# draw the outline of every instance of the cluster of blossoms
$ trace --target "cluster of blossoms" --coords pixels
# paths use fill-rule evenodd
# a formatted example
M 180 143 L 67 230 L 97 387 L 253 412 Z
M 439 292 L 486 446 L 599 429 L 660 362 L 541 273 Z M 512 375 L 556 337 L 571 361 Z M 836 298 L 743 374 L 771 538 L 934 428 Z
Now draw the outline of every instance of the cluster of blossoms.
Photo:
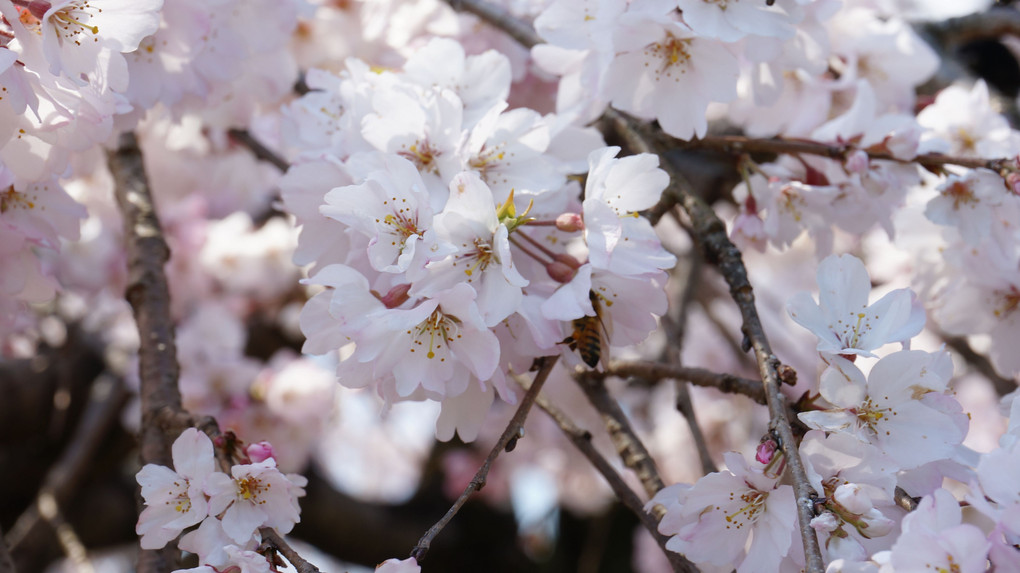
M 305 477 L 293 474 L 283 474 L 277 469 L 272 447 L 266 442 L 251 445 L 245 450 L 246 462 L 232 466 L 230 475 L 216 470 L 213 442 L 201 431 L 190 427 L 179 436 L 172 446 L 174 469 L 154 464 L 144 466 L 137 476 L 146 507 L 141 514 L 136 528 L 143 549 L 160 549 L 187 529 L 194 528 L 179 539 L 179 548 L 198 555 L 201 566 L 183 571 L 202 573 L 227 570 L 234 565 L 244 571 L 270 571 L 270 564 L 265 557 L 254 551 L 261 542 L 260 528 L 268 527 L 287 534 L 299 520 L 298 498 L 304 496 Z
M 970 419 L 947 386 L 954 372 L 949 353 L 902 349 L 878 358 L 874 351 L 896 341 L 906 346 L 923 328 L 924 316 L 913 293 L 906 289 L 895 290 L 869 305 L 870 280 L 862 262 L 850 255 L 823 259 L 818 271 L 820 301 L 816 304 L 806 292 L 792 298 L 788 307 L 791 317 L 818 337 L 818 349 L 824 368 L 818 379 L 817 393 L 801 401 L 800 421 L 809 428 L 798 448 L 816 497 L 812 526 L 817 533 L 829 571 L 882 572 L 921 570 L 983 572 L 989 559 L 994 566 L 1009 571 L 1018 565 L 1016 524 L 1011 514 L 1018 507 L 1015 493 L 1004 486 L 1016 476 L 1016 433 L 1012 430 L 1001 439 L 1001 448 L 982 457 L 963 445 Z M 709 474 L 692 485 L 680 484 L 662 490 L 651 503 L 667 507 L 659 530 L 672 536 L 667 546 L 703 566 L 746 571 L 798 570 L 805 565 L 799 543 L 793 488 L 779 484 L 783 463 L 773 438 L 767 438 L 750 465 L 737 453 L 726 454 L 727 472 Z M 959 500 L 944 487 L 949 480 L 966 487 L 964 498 L 989 520 L 984 529 L 962 520 Z M 920 501 L 915 511 L 908 514 L 896 502 L 897 491 Z M 877 357 L 866 373 L 859 361 Z
M 438 401 L 437 438 L 476 440 L 495 401 L 517 401 L 510 375 L 527 371 L 537 358 L 559 354 L 569 366 L 599 367 L 610 348 L 644 342 L 667 310 L 667 272 L 677 261 L 640 213 L 656 204 L 669 182 L 655 155 L 622 156 L 589 124 L 610 106 L 658 125 L 675 139 L 703 138 L 715 121 L 757 136 L 796 138 L 846 150 L 841 157 L 782 152 L 769 164 L 742 159 L 731 235 L 741 246 L 785 251 L 802 270 L 833 252 L 857 249 L 870 261 L 881 259 L 878 234 L 912 255 L 914 290 L 898 289 L 869 304 L 872 283 L 862 261 L 848 255 L 825 257 L 818 269 L 819 302 L 804 292 L 788 302 L 789 317 L 818 337 L 804 352 L 821 363 L 817 378 L 798 364 L 807 397 L 797 403 L 806 433 L 797 447 L 816 494 L 814 527 L 831 571 L 867 571 L 1020 569 L 1018 503 L 1020 403 L 1006 399 L 1012 425 L 995 450 L 983 455 L 963 445 L 971 422 L 953 391 L 953 364 L 946 350 L 910 350 L 929 317 L 946 334 L 969 337 L 1007 378 L 1020 371 L 1020 175 L 947 166 L 927 171 L 910 162 L 922 154 L 991 159 L 1018 156 L 1020 136 L 993 107 L 985 84 L 949 86 L 917 114 L 916 89 L 934 74 L 939 60 L 890 1 L 730 0 L 560 0 L 510 8 L 532 18 L 541 43 L 528 52 L 433 0 L 308 1 L 0 0 L 0 341 L 29 322 L 24 304 L 53 299 L 59 283 L 103 300 L 94 270 L 123 264 L 102 186 L 102 147 L 128 129 L 139 135 L 174 259 L 168 271 L 180 328 L 181 390 L 185 406 L 250 440 L 266 437 L 285 445 L 278 458 L 257 444 L 229 474 L 217 472 L 211 441 L 190 429 L 173 445 L 175 470 L 148 464 L 138 476 L 147 506 L 137 526 L 144 548 L 160 548 L 186 531 L 178 546 L 199 556 L 204 571 L 271 569 L 256 549 L 261 526 L 288 532 L 297 520 L 303 478 L 280 472 L 306 463 L 330 417 L 337 389 L 315 362 L 283 349 L 262 362 L 248 354 L 246 328 L 260 318 L 305 335 L 304 353 L 333 356 L 341 385 L 371 389 L 385 402 Z M 792 487 L 782 482 L 783 456 L 769 437 L 753 462 L 729 452 L 725 470 L 666 489 L 652 501 L 667 508 L 660 530 L 671 537 L 668 546 L 708 570 L 799 570 L 804 566 Z M 224 130 L 242 125 L 286 154 L 291 165 L 282 177 L 230 142 Z M 738 361 L 699 339 L 686 344 L 684 360 L 732 373 Z M 750 274 L 759 302 L 785 297 L 795 279 L 757 269 Z M 700 423 L 750 434 L 734 418 L 701 410 Z M 276 187 L 286 214 L 260 225 Z M 565 398 L 566 371 L 560 367 L 544 393 Z M 659 427 L 651 449 L 668 452 L 677 438 Z M 413 560 L 384 562 L 379 571 L 419 571 Z M 909 515 L 896 501 L 898 491 L 921 501 Z M 980 528 L 962 514 L 960 499 L 984 517 Z M 556 460 L 548 465 L 567 475 L 581 465 Z M 304 269 L 310 300 L 295 288 Z M 548 446 L 542 433 L 529 431 L 529 443 Z M 742 436 L 718 438 L 726 447 L 741 446 Z M 301 97 L 289 96 L 302 68 Z M 726 323 L 691 312 L 691 321 Z
M 526 372 L 535 358 L 563 352 L 573 358 L 579 321 L 591 320 L 597 337 L 613 331 L 613 343 L 635 343 L 646 337 L 666 308 L 664 271 L 676 261 L 660 244 L 650 225 L 636 213 L 655 204 L 669 180 L 652 154 L 618 158 L 619 148 L 604 147 L 596 131 L 574 127 L 553 113 L 545 116 L 525 108 L 508 110 L 505 98 L 510 88 L 510 61 L 494 51 L 467 57 L 457 42 L 436 38 L 408 60 L 402 72 L 375 71 L 353 58 L 339 76 L 310 70 L 305 81 L 312 90 L 285 110 L 293 143 L 306 151 L 280 182 L 284 203 L 303 227 L 294 259 L 314 267 L 308 283 L 328 288 L 307 302 L 301 317 L 306 353 L 341 352 L 338 374 L 341 384 L 359 387 L 372 384 L 387 401 L 431 399 L 443 402 L 436 435 L 448 440 L 456 430 L 464 440 L 473 440 L 495 394 L 512 403 L 516 399 L 505 378 L 510 371 Z M 584 188 L 568 176 L 586 172 Z M 427 64 L 444 61 L 443 70 Z

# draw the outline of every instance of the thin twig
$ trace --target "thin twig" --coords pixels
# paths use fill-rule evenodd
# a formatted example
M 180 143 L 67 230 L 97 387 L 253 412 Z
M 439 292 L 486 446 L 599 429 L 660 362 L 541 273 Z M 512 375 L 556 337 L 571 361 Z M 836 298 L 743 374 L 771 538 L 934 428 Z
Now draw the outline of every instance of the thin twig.
M 660 355 L 660 360 L 675 366 L 680 366 L 686 328 L 686 320 L 695 297 L 694 294 L 700 282 L 701 259 L 696 252 L 692 252 L 688 258 L 687 275 L 680 297 L 675 317 L 668 313 L 661 319 L 667 338 L 667 342 Z M 674 384 L 676 393 L 675 407 L 683 416 L 687 423 L 697 450 L 704 475 L 718 471 L 708 448 L 706 439 L 697 421 L 692 399 L 687 382 L 678 379 Z M 679 265 L 670 272 L 675 277 L 680 266 Z M 683 224 L 678 216 L 676 222 Z
M 420 562 L 427 553 L 434 538 L 439 534 L 458 512 L 472 494 L 483 488 L 491 465 L 511 440 L 517 438 L 521 430 L 538 393 L 560 357 L 542 357 L 540 368 L 531 387 L 522 399 L 520 404 L 500 438 L 494 446 L 471 481 L 444 516 L 425 532 L 411 552 L 411 556 Z
M 268 545 L 284 556 L 293 566 L 298 573 L 320 573 L 320 570 L 314 565 L 310 563 L 298 554 L 275 529 L 268 527 L 264 527 L 259 530 L 262 536 L 264 545 Z
M 969 366 L 988 379 L 1000 397 L 1016 390 L 1018 386 L 1016 381 L 1002 376 L 998 373 L 987 356 L 979 353 L 973 349 L 966 338 L 943 334 L 942 337 L 945 343 L 965 360 Z
M 662 549 L 676 572 L 696 572 L 697 568 L 680 554 L 669 550 L 664 547 L 669 538 L 658 531 L 658 521 L 654 515 L 644 510 L 643 504 L 635 492 L 626 484 L 621 476 L 593 445 L 591 433 L 580 428 L 561 411 L 542 395 L 537 395 L 536 404 L 552 418 L 567 437 L 605 479 L 619 500 L 634 514 L 653 537 Z M 524 388 L 530 392 L 529 385 L 524 381 L 519 380 Z
M 690 149 L 694 148 L 711 149 L 735 155 L 746 153 L 768 153 L 796 155 L 801 154 L 820 156 L 843 161 L 851 152 L 861 149 L 853 144 L 834 144 L 805 140 L 794 140 L 777 138 L 757 139 L 744 136 L 709 136 L 699 140 L 685 141 L 669 138 L 674 147 Z M 900 159 L 886 151 L 864 150 L 869 157 L 874 160 L 884 160 L 907 164 L 918 164 L 928 169 L 937 171 L 948 165 L 954 165 L 973 169 L 980 168 L 988 169 L 998 173 L 1018 170 L 1017 160 L 1004 158 L 990 159 L 951 156 L 935 153 L 920 154 L 911 159 Z
M 111 427 L 116 423 L 119 414 L 129 395 L 121 380 L 110 376 L 100 376 L 92 385 L 88 402 L 72 438 L 54 465 L 49 469 L 34 503 L 20 515 L 8 534 L 6 542 L 14 549 L 27 538 L 40 522 L 40 509 L 43 498 L 52 499 L 57 504 L 65 504 L 73 495 Z
M 723 392 L 740 394 L 744 395 L 761 404 L 766 404 L 765 393 L 761 382 L 729 374 L 717 373 L 700 368 L 686 367 L 654 362 L 628 361 L 612 361 L 604 374 L 625 378 L 634 377 L 653 382 L 664 379 L 670 379 L 688 382 L 698 386 L 715 388 Z
M 924 26 L 925 30 L 937 38 L 942 44 L 958 46 L 985 39 L 998 39 L 1004 36 L 1020 36 L 1020 12 L 1012 8 L 1001 7 L 990 9 L 986 11 L 929 23 Z
M 610 394 L 606 388 L 603 375 L 597 372 L 581 370 L 573 376 L 591 404 L 600 414 L 612 441 L 625 466 L 633 471 L 641 483 L 648 497 L 652 497 L 665 487 L 653 458 L 630 424 L 628 419 L 619 404 Z M 656 517 L 661 518 L 657 513 Z
M 71 525 L 67 521 L 60 510 L 56 497 L 51 492 L 45 491 L 38 495 L 36 504 L 40 516 L 52 527 L 55 532 L 60 545 L 74 569 L 75 573 L 94 573 L 95 569 L 88 557 L 85 547 Z
M 493 25 L 513 38 L 523 46 L 530 48 L 542 41 L 535 32 L 532 26 L 515 17 L 502 7 L 493 3 L 479 0 L 446 0 L 456 11 L 464 11 L 474 14 L 486 22 Z
M 0 573 L 17 573 L 17 571 L 10 553 L 10 549 L 4 538 L 2 528 L 0 528 Z
M 259 159 L 267 162 L 278 168 L 282 172 L 286 172 L 290 166 L 289 162 L 277 153 L 267 147 L 253 136 L 247 130 L 239 129 L 229 129 L 228 134 L 230 138 L 248 149 Z
M 778 370 L 781 364 L 772 351 L 755 307 L 754 295 L 740 251 L 728 238 L 725 225 L 708 205 L 688 188 L 679 183 L 667 162 L 663 167 L 671 175 L 671 184 L 664 193 L 672 194 L 690 217 L 692 228 L 698 237 L 706 261 L 715 265 L 728 283 L 731 295 L 740 310 L 743 319 L 742 332 L 754 351 L 765 394 L 770 417 L 770 427 L 780 438 L 783 451 L 793 478 L 800 529 L 806 560 L 806 570 L 810 573 L 822 573 L 825 568 L 815 533 L 809 522 L 814 518 L 813 499 L 816 495 L 808 480 L 788 418 L 785 398 L 780 389 L 781 381 Z M 642 126 L 610 108 L 604 115 L 616 126 L 616 130 L 635 152 L 657 152 L 648 142 L 655 139 L 643 135 Z

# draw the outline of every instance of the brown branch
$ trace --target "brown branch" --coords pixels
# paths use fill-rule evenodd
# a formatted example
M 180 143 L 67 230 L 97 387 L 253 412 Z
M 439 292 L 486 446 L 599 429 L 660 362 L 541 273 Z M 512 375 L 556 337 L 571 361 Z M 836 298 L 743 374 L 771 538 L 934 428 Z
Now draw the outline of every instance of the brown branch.
M 36 505 L 40 516 L 52 527 L 56 534 L 61 547 L 72 564 L 76 573 L 94 573 L 94 568 L 87 555 L 87 551 L 73 528 L 67 521 L 60 510 L 57 500 L 51 492 L 45 491 L 38 496 Z
M 833 144 L 804 140 L 794 140 L 777 138 L 767 139 L 757 139 L 744 136 L 709 136 L 699 140 L 685 141 L 668 138 L 675 147 L 689 149 L 694 148 L 715 150 L 735 155 L 747 153 L 764 153 L 797 155 L 802 154 L 819 156 L 842 161 L 846 160 L 848 154 L 861 148 L 853 144 Z M 930 170 L 938 171 L 949 164 L 973 169 L 978 168 L 988 169 L 998 173 L 1005 171 L 1016 171 L 1018 167 L 1016 160 L 1003 158 L 989 159 L 949 156 L 936 153 L 922 154 L 908 160 L 895 157 L 889 152 L 863 149 L 872 160 L 884 160 L 907 164 L 918 164 Z
M 258 159 L 269 163 L 276 167 L 282 172 L 286 172 L 290 168 L 290 163 L 276 152 L 270 149 L 252 135 L 245 129 L 228 129 L 228 134 L 231 139 L 249 149 Z
M 728 374 L 717 373 L 700 368 L 677 366 L 664 363 L 633 361 L 612 361 L 604 374 L 623 378 L 634 377 L 650 381 L 669 379 L 687 382 L 699 386 L 716 388 L 722 392 L 740 394 L 744 395 L 761 404 L 766 404 L 765 392 L 760 382 Z
M 541 357 L 541 366 L 530 389 L 528 390 L 506 428 L 471 481 L 444 516 L 425 532 L 411 552 L 411 556 L 421 563 L 433 540 L 453 518 L 473 493 L 480 490 L 485 485 L 490 466 L 511 441 L 517 438 L 521 430 L 538 393 L 560 357 Z
M 944 342 L 964 359 L 968 365 L 989 380 L 998 395 L 1003 396 L 1017 389 L 1017 381 L 1002 376 L 997 372 L 987 356 L 979 353 L 972 348 L 966 338 L 951 336 L 947 334 L 940 334 Z
M 272 548 L 285 557 L 293 566 L 298 573 L 320 573 L 319 569 L 298 554 L 275 529 L 268 527 L 264 527 L 259 530 L 263 539 L 263 545 Z
M 537 35 L 531 25 L 515 17 L 499 5 L 481 0 L 446 0 L 454 10 L 468 12 L 477 16 L 482 20 L 494 26 L 504 32 L 526 48 L 530 48 L 542 42 L 541 38 Z
M 591 404 L 600 414 L 612 441 L 625 466 L 632 470 L 640 481 L 648 497 L 652 497 L 665 487 L 653 458 L 632 427 L 619 404 L 609 393 L 604 382 L 604 375 L 598 372 L 581 370 L 573 376 Z M 655 516 L 661 519 L 661 514 Z
M 93 383 L 87 405 L 71 441 L 65 448 L 60 457 L 48 471 L 34 503 L 19 516 L 7 537 L 7 541 L 13 549 L 27 538 L 41 521 L 40 508 L 50 505 L 50 499 L 54 507 L 66 504 L 74 493 L 107 434 L 116 421 L 119 414 L 129 395 L 121 380 L 108 376 L 101 376 Z
M 785 398 L 780 389 L 781 381 L 778 370 L 781 364 L 772 351 L 755 307 L 754 295 L 740 251 L 728 238 L 725 225 L 711 208 L 688 188 L 679 184 L 670 165 L 666 162 L 663 166 L 671 176 L 671 184 L 664 193 L 672 194 L 690 218 L 692 227 L 698 238 L 706 260 L 716 266 L 729 285 L 732 298 L 740 309 L 743 321 L 742 332 L 754 351 L 770 416 L 770 428 L 781 438 L 783 451 L 793 478 L 800 529 L 806 557 L 806 572 L 822 573 L 825 568 L 815 533 L 810 523 L 814 516 L 812 499 L 817 496 L 807 478 L 787 413 Z M 657 152 L 648 142 L 655 139 L 642 134 L 645 128 L 610 108 L 605 115 L 615 126 L 617 131 L 635 152 Z
M 121 136 L 118 149 L 108 153 L 108 162 L 115 181 L 115 194 L 122 213 L 128 263 L 128 282 L 125 297 L 131 305 L 138 329 L 140 342 L 139 361 L 141 412 L 140 445 L 142 462 L 171 466 L 171 442 L 184 428 L 171 423 L 183 410 L 178 386 L 179 366 L 177 362 L 174 328 L 170 311 L 170 300 L 164 266 L 169 258 L 169 249 L 163 237 L 151 194 L 141 152 L 135 135 L 129 132 Z M 179 568 L 179 551 L 169 546 L 159 550 L 141 550 L 137 571 L 157 573 Z
M 537 395 L 536 404 L 552 418 L 570 441 L 590 462 L 608 483 L 616 496 L 639 520 L 660 546 L 669 560 L 674 572 L 696 572 L 697 568 L 683 556 L 666 548 L 668 537 L 658 531 L 658 520 L 656 516 L 644 510 L 643 504 L 635 492 L 627 485 L 619 474 L 593 445 L 591 433 L 580 428 L 561 411 L 542 395 Z M 524 381 L 519 380 L 524 388 L 530 391 L 529 385 Z
M 689 264 L 686 269 L 687 275 L 680 297 L 675 317 L 668 313 L 662 317 L 662 325 L 667 337 L 667 343 L 660 355 L 660 359 L 671 365 L 680 366 L 686 328 L 686 323 L 692 303 L 695 299 L 694 295 L 698 287 L 702 265 L 701 259 L 695 251 L 688 258 Z M 676 393 L 675 408 L 684 416 L 697 450 L 704 474 L 716 472 L 717 468 L 711 457 L 704 434 L 697 421 L 692 399 L 687 382 L 678 379 L 674 384 Z M 684 226 L 684 220 L 674 211 L 678 224 Z M 670 273 L 675 277 L 680 267 L 679 263 Z
M 925 30 L 937 37 L 942 44 L 959 46 L 979 40 L 990 39 L 998 39 L 1004 36 L 1020 36 L 1020 12 L 1012 8 L 1000 7 L 990 9 L 986 11 L 930 23 L 924 26 Z
M 10 553 L 10 550 L 3 534 L 2 528 L 0 528 L 0 573 L 17 573 L 17 571 Z

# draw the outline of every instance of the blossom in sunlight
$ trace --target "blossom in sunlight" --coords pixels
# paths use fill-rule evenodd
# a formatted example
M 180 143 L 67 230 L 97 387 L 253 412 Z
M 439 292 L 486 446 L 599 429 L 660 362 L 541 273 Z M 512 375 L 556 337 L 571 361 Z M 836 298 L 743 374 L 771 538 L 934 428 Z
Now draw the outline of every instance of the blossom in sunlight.
M 823 260 L 818 269 L 819 299 L 817 304 L 807 292 L 800 292 L 790 299 L 787 308 L 792 319 L 815 334 L 819 338 L 818 351 L 831 354 L 875 357 L 871 351 L 891 342 L 906 342 L 921 331 L 925 321 L 924 309 L 910 289 L 899 289 L 891 292 L 872 304 L 867 304 L 872 282 L 864 265 L 859 259 L 850 255 L 832 255 Z

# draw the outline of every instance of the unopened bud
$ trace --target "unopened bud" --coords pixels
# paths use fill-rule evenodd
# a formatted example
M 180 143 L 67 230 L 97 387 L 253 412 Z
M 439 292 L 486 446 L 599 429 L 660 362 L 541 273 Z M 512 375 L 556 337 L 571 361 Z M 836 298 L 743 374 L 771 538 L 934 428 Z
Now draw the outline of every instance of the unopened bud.
M 584 230 L 585 227 L 583 219 L 581 215 L 577 213 L 565 213 L 558 216 L 555 221 L 556 227 L 558 230 L 566 232 L 574 232 Z
M 384 296 L 378 297 L 381 302 L 389 309 L 398 307 L 409 299 L 408 292 L 411 286 L 410 284 L 402 284 L 391 288 Z
M 251 462 L 258 463 L 274 457 L 273 449 L 270 443 L 265 441 L 260 442 L 249 445 L 246 452 Z
M 858 174 L 867 172 L 869 165 L 869 158 L 867 153 L 862 150 L 856 149 L 847 154 L 845 165 L 847 171 Z
M 851 483 L 839 485 L 833 494 L 833 500 L 850 512 L 856 514 L 864 514 L 873 508 L 871 501 L 859 485 Z
M 572 268 L 568 265 L 558 261 L 554 261 L 546 265 L 547 274 L 554 280 L 560 283 L 568 283 L 573 279 L 576 274 L 576 269 Z
M 770 438 L 767 438 L 760 443 L 756 450 L 756 460 L 760 463 L 767 465 L 771 462 L 778 448 L 778 444 Z
M 1009 189 L 1014 195 L 1020 195 L 1020 173 L 1015 172 L 1011 172 L 1007 174 L 1005 179 Z

